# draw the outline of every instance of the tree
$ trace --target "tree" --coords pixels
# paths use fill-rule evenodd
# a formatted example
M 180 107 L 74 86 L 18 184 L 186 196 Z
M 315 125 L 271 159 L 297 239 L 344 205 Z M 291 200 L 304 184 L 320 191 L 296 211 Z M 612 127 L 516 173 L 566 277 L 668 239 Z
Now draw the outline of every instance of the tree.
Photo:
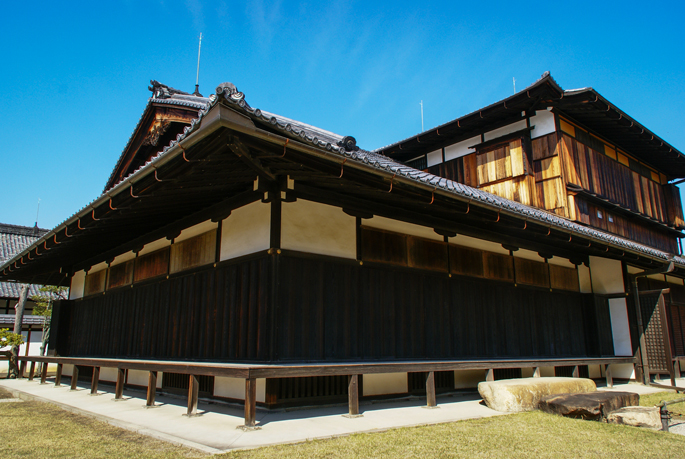
M 68 290 L 66 287 L 51 286 L 44 286 L 39 289 L 41 293 L 31 297 L 35 304 L 33 311 L 33 315 L 43 316 L 43 328 L 40 351 L 41 356 L 45 355 L 46 347 L 49 340 L 51 319 L 54 300 L 67 300 Z
M 21 284 L 20 293 L 18 301 L 15 307 L 15 320 L 13 334 L 21 336 L 24 312 L 29 289 L 29 284 Z M 11 345 L 10 354 L 8 378 L 12 378 L 13 379 L 18 377 L 17 357 L 19 352 L 19 345 Z
M 17 369 L 17 353 L 11 350 L 17 348 L 24 343 L 22 335 L 11 332 L 9 329 L 0 329 L 0 354 L 9 358 L 8 378 L 12 377 L 12 369 Z M 1 350 L 9 346 L 10 350 Z

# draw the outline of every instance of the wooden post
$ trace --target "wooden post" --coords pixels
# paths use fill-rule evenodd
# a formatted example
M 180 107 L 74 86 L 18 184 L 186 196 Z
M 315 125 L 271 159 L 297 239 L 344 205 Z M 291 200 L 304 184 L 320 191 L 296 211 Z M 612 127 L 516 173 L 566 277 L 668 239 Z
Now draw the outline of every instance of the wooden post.
M 607 364 L 605 367 L 605 371 L 606 383 L 607 387 L 613 387 L 613 378 L 611 368 L 611 364 Z
M 681 377 L 680 365 L 679 360 L 676 359 L 674 363 L 674 373 L 676 378 L 678 379 L 682 378 Z
M 93 367 L 93 370 L 91 382 L 91 390 L 90 394 L 93 395 L 98 395 L 98 387 L 99 381 L 100 367 Z
M 579 366 L 575 365 L 573 369 L 572 376 L 574 378 L 578 378 L 579 376 Z
M 42 384 L 46 384 L 47 372 L 48 366 L 47 362 L 44 362 L 42 366 L 41 373 L 41 379 L 40 383 Z
M 115 390 L 115 400 L 122 400 L 123 396 L 124 385 L 125 377 L 125 369 L 121 368 L 117 368 L 117 378 Z
M 79 367 L 75 364 L 73 367 L 71 379 L 71 386 L 70 390 L 74 391 L 77 390 L 77 386 L 79 371 Z
M 34 361 L 32 361 L 30 367 L 29 376 L 28 380 L 31 381 L 34 379 L 36 362 Z
M 199 390 L 199 381 L 198 376 L 194 375 L 190 375 L 189 378 L 188 404 L 187 413 L 188 416 L 193 416 L 197 415 L 198 398 Z
M 149 371 L 148 385 L 147 392 L 146 406 L 151 407 L 155 406 L 156 389 L 157 381 L 157 371 Z
M 436 397 L 435 382 L 434 371 L 429 371 L 426 378 L 426 389 L 427 403 L 427 407 L 437 407 Z
M 256 378 L 245 378 L 245 411 L 244 415 L 245 419 L 245 428 L 254 428 L 256 424 Z
M 535 367 L 533 373 L 533 377 L 536 378 L 540 378 L 541 376 L 540 367 Z
M 493 369 L 490 369 L 486 370 L 486 381 L 494 381 L 494 371 Z
M 22 360 L 20 364 L 19 363 L 18 378 L 23 378 L 26 368 L 26 361 Z M 28 350 L 28 345 L 27 348 Z
M 55 379 L 55 386 L 60 386 L 61 384 L 61 380 L 63 368 L 63 364 L 59 364 L 58 362 L 57 369 Z
M 358 375 L 350 375 L 348 378 L 348 404 L 349 408 L 348 417 L 359 417 L 359 394 L 358 379 Z

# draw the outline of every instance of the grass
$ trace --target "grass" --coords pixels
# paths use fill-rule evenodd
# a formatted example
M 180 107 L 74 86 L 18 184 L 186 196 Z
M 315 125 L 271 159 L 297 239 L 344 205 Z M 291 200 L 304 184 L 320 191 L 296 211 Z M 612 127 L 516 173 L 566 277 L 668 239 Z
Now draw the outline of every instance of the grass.
M 667 433 L 560 417 L 537 412 L 519 414 L 421 427 L 395 429 L 379 433 L 358 434 L 338 438 L 234 452 L 218 456 L 222 458 L 363 458 L 399 457 L 508 458 L 573 458 L 577 457 L 598 458 L 681 458 L 685 447 L 685 437 Z M 84 457 L 93 458 L 116 457 L 174 458 L 179 457 L 204 457 L 202 453 L 130 432 L 89 418 L 71 413 L 49 404 L 34 402 L 0 403 L 5 428 L 0 445 L 0 457 L 28 457 L 35 458 Z M 673 393 L 666 392 L 654 396 L 657 402 Z M 6 397 L 8 393 L 0 388 L 0 397 Z M 644 404 L 652 403 L 645 397 Z
M 644 395 L 640 395 L 640 406 L 656 406 L 662 401 L 666 401 L 680 399 L 685 399 L 685 394 L 667 391 Z M 676 416 L 681 417 L 685 417 L 685 403 L 679 403 L 677 404 L 669 405 L 667 409 Z

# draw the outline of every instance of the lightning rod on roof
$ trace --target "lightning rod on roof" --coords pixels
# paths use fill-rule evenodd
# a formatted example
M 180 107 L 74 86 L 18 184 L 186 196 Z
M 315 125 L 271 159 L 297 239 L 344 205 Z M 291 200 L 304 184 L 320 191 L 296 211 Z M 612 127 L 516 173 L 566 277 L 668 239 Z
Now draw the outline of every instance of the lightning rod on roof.
M 39 197 L 37 207 L 36 221 L 35 222 L 35 227 L 39 226 L 38 225 L 38 220 L 40 204 L 41 199 Z
M 200 96 L 199 89 L 199 77 L 200 59 L 201 49 L 202 33 L 200 33 L 198 50 L 198 54 L 197 71 L 196 78 L 195 91 L 192 95 Z
M 516 81 L 514 76 L 513 78 L 513 85 L 514 95 L 516 92 L 516 88 L 515 83 Z
M 421 99 L 420 103 L 421 109 L 421 122 L 422 126 L 421 131 L 422 133 L 424 130 L 424 123 L 423 106 L 423 102 Z

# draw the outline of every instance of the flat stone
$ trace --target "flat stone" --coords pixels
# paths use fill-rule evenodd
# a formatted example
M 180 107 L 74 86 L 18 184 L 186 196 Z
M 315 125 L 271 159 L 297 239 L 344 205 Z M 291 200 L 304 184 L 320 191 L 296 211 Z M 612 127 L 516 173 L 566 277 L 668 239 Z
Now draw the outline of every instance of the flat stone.
M 639 395 L 631 392 L 603 391 L 597 391 L 589 393 L 559 394 L 542 397 L 539 403 L 539 409 L 545 412 L 575 418 L 595 420 L 606 420 L 609 413 L 624 407 L 639 405 Z
M 505 412 L 512 412 L 531 411 L 537 409 L 541 398 L 553 394 L 589 392 L 596 392 L 596 385 L 591 379 L 581 378 L 551 377 L 543 377 L 539 378 L 521 378 L 504 380 L 480 382 L 478 386 L 479 393 L 488 407 L 495 410 Z
M 638 427 L 644 427 L 657 430 L 661 430 L 662 426 L 660 411 L 658 407 L 627 406 L 611 412 L 607 417 L 607 422 L 611 423 L 620 424 Z

